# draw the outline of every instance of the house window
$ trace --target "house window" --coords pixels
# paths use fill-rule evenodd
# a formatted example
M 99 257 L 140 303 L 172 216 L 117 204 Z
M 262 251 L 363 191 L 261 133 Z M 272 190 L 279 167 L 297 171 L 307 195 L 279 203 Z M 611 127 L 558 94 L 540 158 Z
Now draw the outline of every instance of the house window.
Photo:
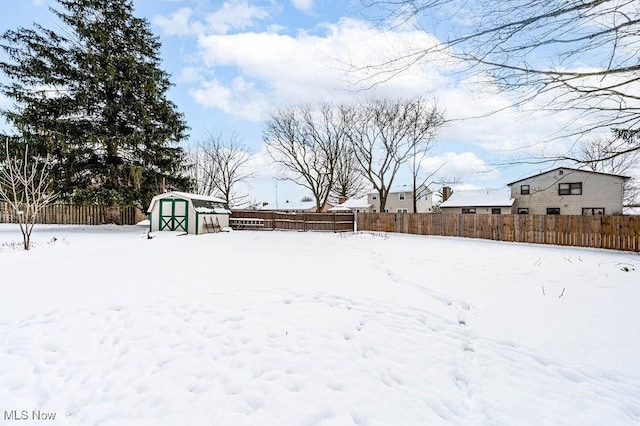
M 582 208 L 582 215 L 604 215 L 605 213 L 605 208 Z
M 530 193 L 530 186 L 528 185 L 521 185 L 521 195 L 529 195 Z
M 560 213 L 560 208 L 547 208 L 546 211 L 547 213 L 545 214 L 550 215 L 559 215 Z
M 405 193 L 399 193 L 398 196 L 399 201 L 404 201 L 405 199 Z
M 398 208 L 397 211 L 397 213 L 408 213 L 408 209 L 404 208 Z
M 385 208 L 384 211 L 384 213 L 389 213 L 389 209 L 387 208 Z
M 377 194 L 373 193 L 375 194 L 371 194 L 372 196 L 372 200 L 377 200 Z
M 529 214 L 529 209 L 527 208 L 518 208 L 517 211 L 518 214 Z
M 373 208 L 375 209 L 372 209 L 372 213 L 377 213 L 377 209 Z
M 559 196 L 560 195 L 581 195 L 582 193 L 582 184 L 583 183 L 580 182 L 576 183 L 560 183 L 558 189 Z
M 462 210 L 462 214 L 474 214 L 476 213 L 476 209 L 474 208 L 463 208 Z
M 501 214 L 501 208 L 492 208 L 491 213 L 494 214 Z

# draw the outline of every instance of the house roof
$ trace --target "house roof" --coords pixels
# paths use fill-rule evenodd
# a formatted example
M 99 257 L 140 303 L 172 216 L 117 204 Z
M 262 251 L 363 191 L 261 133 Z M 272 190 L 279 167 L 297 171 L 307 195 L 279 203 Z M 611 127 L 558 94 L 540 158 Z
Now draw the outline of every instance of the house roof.
M 177 196 L 184 198 L 207 201 L 218 202 L 226 203 L 226 201 L 218 197 L 202 195 L 200 194 L 190 193 L 177 191 L 173 191 L 166 194 L 175 194 Z
M 623 207 L 623 214 L 626 215 L 640 215 L 640 206 L 630 206 L 626 207 Z
M 514 199 L 511 198 L 511 189 L 501 188 L 503 189 L 458 190 L 455 190 L 449 199 L 440 204 L 440 208 L 455 207 L 509 207 L 513 205 Z
M 560 170 L 567 170 L 577 172 L 582 172 L 594 174 L 599 175 L 603 175 L 616 177 L 627 180 L 631 177 L 614 174 L 599 172 L 588 170 L 571 168 L 567 167 L 558 167 L 553 169 L 533 175 L 518 180 L 507 184 L 508 187 L 519 182 L 529 179 L 533 178 Z
M 367 199 L 349 199 L 342 203 L 337 206 L 345 207 L 351 209 L 363 208 L 365 209 L 371 207 L 371 204 L 367 202 Z

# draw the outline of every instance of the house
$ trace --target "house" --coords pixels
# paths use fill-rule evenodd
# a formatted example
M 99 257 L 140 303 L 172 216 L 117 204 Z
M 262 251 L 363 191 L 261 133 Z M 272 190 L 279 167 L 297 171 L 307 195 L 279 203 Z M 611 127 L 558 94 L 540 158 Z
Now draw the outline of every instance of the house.
M 349 199 L 327 210 L 330 212 L 338 212 L 338 211 L 359 213 L 361 212 L 365 213 L 371 211 L 371 204 L 365 199 Z
M 441 213 L 474 214 L 510 214 L 514 201 L 511 196 L 511 190 L 506 188 L 502 189 L 459 190 L 451 191 L 450 187 L 443 187 L 443 197 L 444 201 L 440 204 Z
M 277 207 L 268 203 L 258 206 L 258 210 L 265 211 L 273 211 L 291 213 L 316 213 L 316 202 L 312 200 L 309 201 L 292 202 L 288 200 L 284 203 L 280 203 Z M 330 203 L 326 203 L 322 210 L 323 213 L 325 213 L 334 206 Z
M 549 214 L 576 215 L 620 215 L 623 211 L 623 189 L 624 183 L 630 177 L 591 171 L 574 169 L 566 167 L 559 167 L 554 169 L 512 182 L 507 185 L 511 190 L 511 194 L 515 201 L 513 207 L 513 213 L 542 215 Z
M 150 223 L 150 231 L 183 231 L 189 234 L 199 234 L 206 233 L 213 229 L 220 229 L 229 227 L 229 216 L 231 212 L 228 207 L 226 201 L 220 198 L 175 191 L 171 191 L 153 197 L 147 211 Z
M 414 213 L 413 204 L 413 190 L 412 186 L 406 185 L 400 186 L 392 186 L 388 193 L 384 212 L 397 213 Z M 419 195 L 417 202 L 415 213 L 433 212 L 432 197 L 432 192 L 423 186 L 419 186 L 417 191 Z M 377 190 L 370 190 L 367 197 L 367 203 L 371 205 L 371 212 L 375 213 L 380 212 L 380 205 L 379 194 Z

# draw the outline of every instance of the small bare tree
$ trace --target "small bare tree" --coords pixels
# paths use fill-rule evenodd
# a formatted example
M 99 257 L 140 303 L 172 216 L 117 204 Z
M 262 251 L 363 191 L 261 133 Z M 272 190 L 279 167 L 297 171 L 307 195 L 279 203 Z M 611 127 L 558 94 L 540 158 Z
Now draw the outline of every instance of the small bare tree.
M 429 105 L 421 96 L 405 100 L 395 100 L 383 99 L 370 101 L 358 108 L 358 115 L 349 135 L 361 172 L 379 194 L 380 212 L 384 211 L 389 191 L 400 168 L 419 152 L 424 151 L 433 139 L 433 135 L 443 122 L 443 116 L 435 104 Z
M 352 109 L 342 106 L 336 106 L 329 104 L 319 104 L 317 110 L 305 105 L 280 109 L 274 112 L 266 123 L 263 137 L 273 160 L 281 166 L 287 179 L 309 190 L 316 202 L 316 211 L 321 212 L 326 203 L 334 186 L 340 155 L 346 143 L 346 137 L 351 120 Z
M 24 150 L 24 156 L 20 158 L 12 154 L 9 149 L 8 140 L 5 144 L 6 158 L 0 165 L 0 199 L 6 202 L 14 213 L 23 236 L 23 248 L 29 251 L 31 234 L 40 212 L 57 197 L 51 190 L 52 180 L 49 176 L 50 161 L 48 157 L 40 162 L 35 158 L 30 158 L 27 145 Z
M 206 195 L 216 195 L 221 197 L 231 206 L 241 204 L 248 196 L 236 193 L 238 184 L 252 177 L 254 173 L 247 168 L 247 164 L 250 159 L 248 148 L 242 144 L 237 134 L 233 133 L 226 134 L 209 132 L 196 149 L 190 152 L 190 156 L 192 163 L 192 177 L 195 182 L 196 192 Z

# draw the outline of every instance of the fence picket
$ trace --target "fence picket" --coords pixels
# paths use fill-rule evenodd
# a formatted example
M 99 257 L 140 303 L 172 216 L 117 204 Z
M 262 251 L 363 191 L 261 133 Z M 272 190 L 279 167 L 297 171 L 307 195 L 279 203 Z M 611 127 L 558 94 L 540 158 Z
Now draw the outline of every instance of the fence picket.
M 476 215 L 444 213 L 440 214 L 419 213 L 415 214 L 374 213 L 357 213 L 358 229 L 377 232 L 391 232 L 464 237 L 510 241 L 613 249 L 640 252 L 640 216 L 583 216 L 527 215 Z
M 57 203 L 48 206 L 43 209 L 37 217 L 36 224 L 52 224 L 75 225 L 97 225 L 105 223 L 104 219 L 108 206 L 100 206 L 96 205 L 88 206 Z M 123 225 L 132 225 L 145 216 L 137 207 L 132 206 L 121 207 L 121 217 Z M 12 223 L 16 222 L 15 214 L 11 210 L 7 202 L 0 202 L 0 223 Z

